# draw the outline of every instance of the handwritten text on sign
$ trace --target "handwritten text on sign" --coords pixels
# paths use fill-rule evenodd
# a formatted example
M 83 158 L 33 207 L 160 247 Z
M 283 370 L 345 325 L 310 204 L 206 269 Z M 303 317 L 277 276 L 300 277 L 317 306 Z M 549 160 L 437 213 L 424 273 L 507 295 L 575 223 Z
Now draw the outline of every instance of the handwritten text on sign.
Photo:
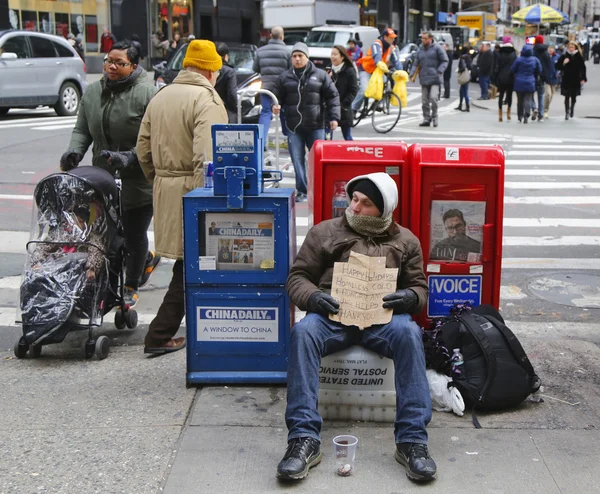
M 396 291 L 398 268 L 385 268 L 385 257 L 371 257 L 352 252 L 347 263 L 335 262 L 334 267 L 331 295 L 340 303 L 339 314 L 328 316 L 333 320 L 349 326 L 355 326 L 362 329 L 378 324 L 386 324 L 390 322 L 393 314 L 393 310 L 382 308 L 383 297 Z

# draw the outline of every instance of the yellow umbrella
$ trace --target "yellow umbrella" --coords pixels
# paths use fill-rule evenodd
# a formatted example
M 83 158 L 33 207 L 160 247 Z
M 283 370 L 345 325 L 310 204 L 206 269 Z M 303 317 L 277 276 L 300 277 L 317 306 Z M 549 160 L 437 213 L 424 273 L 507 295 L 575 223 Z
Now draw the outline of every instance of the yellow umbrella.
M 562 13 L 551 7 L 543 4 L 533 4 L 518 11 L 512 15 L 512 21 L 523 22 L 531 24 L 552 23 L 563 23 L 564 17 Z

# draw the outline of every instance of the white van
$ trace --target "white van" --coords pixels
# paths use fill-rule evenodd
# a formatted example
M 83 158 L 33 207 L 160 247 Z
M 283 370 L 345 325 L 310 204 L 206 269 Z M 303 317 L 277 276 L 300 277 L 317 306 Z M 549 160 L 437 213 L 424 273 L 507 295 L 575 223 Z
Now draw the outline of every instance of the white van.
M 336 45 L 341 45 L 345 47 L 350 39 L 361 40 L 363 53 L 365 54 L 380 34 L 377 28 L 366 26 L 360 26 L 353 24 L 348 25 L 330 24 L 326 25 L 313 28 L 306 39 L 306 43 L 309 49 L 310 59 L 314 63 L 316 67 L 323 69 L 331 65 L 330 58 L 331 52 L 331 48 Z

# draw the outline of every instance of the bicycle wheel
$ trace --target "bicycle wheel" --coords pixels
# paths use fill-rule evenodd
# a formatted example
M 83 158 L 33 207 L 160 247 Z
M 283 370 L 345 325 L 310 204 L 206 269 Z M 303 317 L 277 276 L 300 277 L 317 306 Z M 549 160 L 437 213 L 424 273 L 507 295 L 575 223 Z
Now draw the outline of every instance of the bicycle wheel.
M 373 107 L 372 122 L 374 130 L 379 133 L 388 133 L 394 128 L 401 116 L 401 102 L 397 95 L 392 92 L 388 91 L 384 93 L 383 98 L 379 101 L 374 103 Z

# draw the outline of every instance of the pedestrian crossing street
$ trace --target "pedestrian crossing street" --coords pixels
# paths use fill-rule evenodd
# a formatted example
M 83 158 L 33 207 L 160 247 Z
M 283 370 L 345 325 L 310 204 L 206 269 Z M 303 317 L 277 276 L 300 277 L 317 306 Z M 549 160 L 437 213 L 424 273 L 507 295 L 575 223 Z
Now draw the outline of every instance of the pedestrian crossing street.
M 531 138 L 493 136 L 444 138 L 407 135 L 401 138 L 407 142 L 433 142 L 456 145 L 475 144 L 502 144 L 506 152 L 504 236 L 503 241 L 503 279 L 512 272 L 540 274 L 540 272 L 595 271 L 600 275 L 600 182 L 600 146 L 585 142 L 561 142 L 554 139 L 547 142 Z M 5 303 L 12 298 L 16 304 L 0 308 L 0 326 L 14 326 L 15 312 L 21 276 L 0 277 L 0 289 Z M 24 254 L 29 232 L 0 231 L 0 254 Z M 297 246 L 301 246 L 309 228 L 307 202 L 296 203 Z M 518 287 L 503 284 L 501 292 L 501 304 L 524 299 L 528 296 Z M 26 209 L 31 208 L 31 197 L 24 195 L 16 196 L 0 195 L 0 201 L 15 200 Z M 284 172 L 283 187 L 293 187 L 294 179 L 292 167 Z M 140 321 L 146 324 L 154 315 L 141 313 Z M 150 245 L 153 246 L 153 233 L 149 232 Z M 397 136 L 384 139 L 397 140 Z M 600 307 L 600 299 L 595 304 Z
M 73 129 L 76 123 L 77 117 L 58 117 L 53 109 L 45 107 L 29 110 L 11 110 L 9 116 L 14 118 L 8 118 L 0 119 L 0 133 L 4 130 L 16 129 L 36 131 L 52 131 Z M 414 87 L 409 87 L 408 98 L 408 105 L 402 109 L 402 114 L 400 123 L 408 119 L 411 121 L 420 117 L 422 112 L 420 99 L 421 95 L 420 88 Z M 440 110 L 441 114 L 445 113 L 453 109 L 457 102 L 453 100 L 441 100 L 440 105 Z M 357 128 L 372 128 L 371 118 L 367 118 L 357 124 Z M 270 134 L 275 133 L 272 127 Z

